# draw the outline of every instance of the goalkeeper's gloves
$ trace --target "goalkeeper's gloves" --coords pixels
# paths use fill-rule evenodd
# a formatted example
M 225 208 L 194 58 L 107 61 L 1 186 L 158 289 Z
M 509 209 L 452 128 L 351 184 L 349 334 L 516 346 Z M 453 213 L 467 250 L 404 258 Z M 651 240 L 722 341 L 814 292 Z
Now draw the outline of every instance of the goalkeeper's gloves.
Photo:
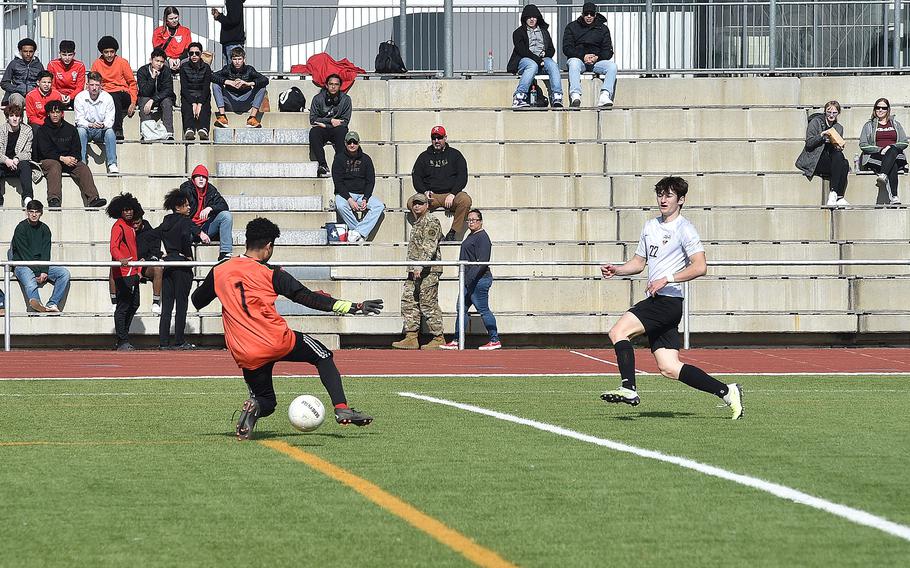
M 383 299 L 375 299 L 373 300 L 364 300 L 363 302 L 354 304 L 349 312 L 353 314 L 361 313 L 367 315 L 379 315 L 383 307 Z

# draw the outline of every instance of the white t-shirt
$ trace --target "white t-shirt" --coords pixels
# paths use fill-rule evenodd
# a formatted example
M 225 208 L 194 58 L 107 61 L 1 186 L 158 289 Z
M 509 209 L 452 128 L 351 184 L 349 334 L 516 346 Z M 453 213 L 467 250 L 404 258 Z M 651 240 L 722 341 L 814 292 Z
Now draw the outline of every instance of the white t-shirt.
M 635 254 L 645 259 L 648 265 L 648 278 L 649 283 L 676 273 L 688 266 L 692 255 L 705 251 L 699 236 L 693 224 L 680 215 L 673 221 L 662 224 L 660 216 L 645 223 Z M 683 298 L 682 283 L 668 283 L 657 294 L 673 297 Z

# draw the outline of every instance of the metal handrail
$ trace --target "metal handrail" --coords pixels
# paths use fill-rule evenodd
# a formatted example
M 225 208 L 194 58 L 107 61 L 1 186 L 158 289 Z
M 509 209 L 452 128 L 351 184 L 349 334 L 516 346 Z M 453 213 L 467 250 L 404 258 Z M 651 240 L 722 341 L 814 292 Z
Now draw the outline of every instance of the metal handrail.
M 284 267 L 405 267 L 417 264 L 421 266 L 458 266 L 459 291 L 464 291 L 464 274 L 466 266 L 598 266 L 608 263 L 604 261 L 538 261 L 531 263 L 523 261 L 491 261 L 486 262 L 456 261 L 290 261 L 274 264 Z M 910 259 L 864 259 L 860 260 L 717 260 L 707 262 L 709 266 L 910 266 Z M 3 283 L 4 294 L 9 299 L 11 280 L 9 267 L 21 266 L 120 267 L 124 265 L 116 261 L 18 261 L 6 260 L 0 262 L 4 274 Z M 186 261 L 134 261 L 125 266 L 135 267 L 214 267 L 218 262 Z M 684 282 L 683 327 L 684 349 L 690 348 L 689 308 L 688 303 L 690 282 Z M 464 349 L 464 293 L 459 293 L 457 301 L 458 338 L 459 350 Z M 6 309 L 4 316 L 4 351 L 11 351 L 11 309 Z M 758 274 L 749 279 L 762 279 Z M 764 278 L 776 278 L 779 276 L 767 276 Z

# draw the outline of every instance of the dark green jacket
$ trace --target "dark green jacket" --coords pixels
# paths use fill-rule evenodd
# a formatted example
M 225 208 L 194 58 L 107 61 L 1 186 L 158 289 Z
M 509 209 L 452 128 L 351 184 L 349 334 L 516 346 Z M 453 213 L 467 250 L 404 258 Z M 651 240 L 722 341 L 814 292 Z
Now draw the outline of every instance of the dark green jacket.
M 33 227 L 26 218 L 16 226 L 11 244 L 12 260 L 29 261 L 50 261 L 51 237 L 51 232 L 48 226 L 40 221 Z M 49 266 L 29 266 L 36 276 L 48 272 Z

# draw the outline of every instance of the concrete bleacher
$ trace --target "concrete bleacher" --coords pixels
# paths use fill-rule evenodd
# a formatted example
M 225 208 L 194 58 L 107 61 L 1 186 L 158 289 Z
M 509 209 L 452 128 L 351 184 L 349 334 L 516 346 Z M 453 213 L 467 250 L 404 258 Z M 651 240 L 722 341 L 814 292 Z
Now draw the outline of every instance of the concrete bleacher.
M 360 245 L 326 245 L 324 225 L 336 221 L 331 180 L 317 179 L 308 156 L 308 113 L 267 113 L 259 129 L 218 129 L 207 142 L 140 143 L 137 120 L 126 121 L 127 141 L 119 147 L 121 175 L 107 175 L 96 145 L 91 165 L 102 197 L 129 190 L 141 200 L 153 225 L 162 219 L 161 201 L 199 162 L 208 166 L 235 214 L 234 252 L 242 252 L 243 225 L 255 216 L 267 215 L 284 231 L 274 261 L 404 261 L 409 230 L 404 204 L 413 189 L 409 174 L 417 154 L 426 148 L 432 125 L 446 124 L 450 143 L 464 154 L 471 170 L 467 191 L 484 214 L 485 226 L 495 244 L 494 260 L 520 261 L 520 266 L 497 267 L 491 302 L 504 335 L 547 344 L 551 336 L 602 335 L 630 304 L 643 296 L 644 280 L 601 281 L 596 265 L 539 266 L 541 261 L 613 262 L 632 257 L 644 220 L 656 215 L 652 186 L 663 174 L 685 174 L 692 190 L 683 213 L 698 227 L 710 260 L 817 260 L 905 258 L 910 245 L 910 208 L 874 206 L 876 189 L 870 177 L 851 177 L 847 197 L 855 206 L 834 210 L 821 207 L 824 188 L 820 180 L 809 182 L 792 166 L 803 145 L 807 115 L 831 98 L 840 99 L 850 157 L 877 96 L 890 96 L 899 120 L 904 115 L 898 94 L 910 84 L 905 77 L 822 78 L 768 77 L 621 79 L 615 109 L 510 110 L 514 78 L 476 77 L 468 79 L 359 80 L 350 93 L 356 107 L 351 128 L 358 131 L 378 173 L 375 194 L 387 204 L 385 215 L 370 242 Z M 910 292 L 910 266 L 715 267 L 691 287 L 692 326 L 694 333 L 749 336 L 886 337 L 906 331 L 907 308 L 895 300 Z M 352 299 L 383 297 L 387 311 L 376 319 L 316 316 L 282 303 L 292 327 L 314 332 L 331 346 L 382 343 L 400 331 L 400 267 L 323 267 L 300 271 L 308 286 Z M 15 284 L 9 299 L 14 335 L 40 342 L 43 334 L 69 336 L 74 343 L 112 340 L 113 326 L 104 268 L 76 268 L 65 314 L 48 323 L 47 316 L 27 315 Z M 66 260 L 108 260 L 109 219 L 103 211 L 83 209 L 74 182 L 65 177 L 63 211 L 47 210 L 43 218 L 55 234 L 53 257 Z M 5 247 L 14 227 L 24 216 L 7 182 L 7 207 L 0 210 L 0 248 Z M 444 272 L 440 293 L 447 331 L 453 330 L 457 275 L 451 267 Z M 222 329 L 216 305 L 188 318 L 188 332 L 218 335 Z M 134 332 L 155 337 L 158 320 L 150 314 L 150 293 L 146 288 Z M 310 101 L 317 91 L 309 81 L 277 79 L 268 86 L 273 97 L 291 85 L 300 86 Z M 196 258 L 214 262 L 218 247 L 199 246 Z M 596 82 L 584 81 L 584 101 L 594 101 Z M 446 245 L 442 257 L 456 260 L 458 247 Z M 472 321 L 469 333 L 484 333 L 479 321 Z M 46 186 L 39 184 L 35 194 L 43 201 Z M 451 220 L 436 212 L 445 229 Z

